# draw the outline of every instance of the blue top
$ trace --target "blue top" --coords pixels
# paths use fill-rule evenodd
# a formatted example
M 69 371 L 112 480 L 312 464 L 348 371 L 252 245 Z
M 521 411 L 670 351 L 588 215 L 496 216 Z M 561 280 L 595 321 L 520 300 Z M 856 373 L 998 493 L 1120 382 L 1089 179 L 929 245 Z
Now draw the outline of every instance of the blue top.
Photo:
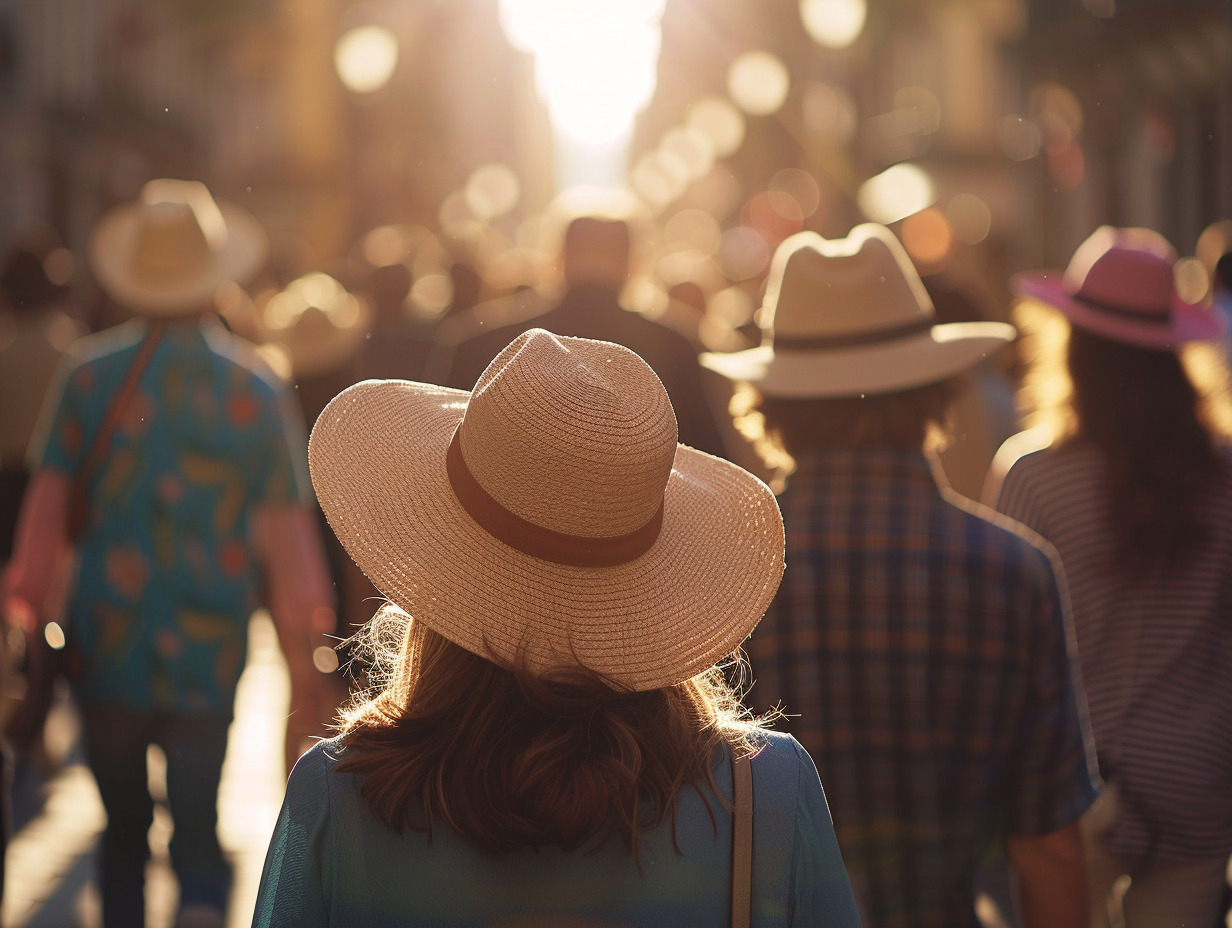
M 731 818 L 726 808 L 708 793 L 712 817 L 696 790 L 686 787 L 679 798 L 676 816 L 678 852 L 673 848 L 670 823 L 640 836 L 641 873 L 623 842 L 615 837 L 567 854 L 556 847 L 530 848 L 500 856 L 483 853 L 447 826 L 434 824 L 432 846 L 422 832 L 395 833 L 375 819 L 360 792 L 359 775 L 334 771 L 342 746 L 335 740 L 317 745 L 296 764 L 266 860 L 253 926 L 476 926 L 559 923 L 635 926 L 724 926 L 730 924 Z M 819 778 L 810 758 L 792 737 L 772 732 L 752 764 L 754 785 L 753 926 L 860 926 Z M 727 796 L 731 790 L 730 764 L 716 768 L 716 785 Z
M 87 700 L 143 710 L 227 718 L 246 648 L 246 623 L 256 603 L 257 573 L 248 520 L 262 504 L 297 504 L 307 500 L 306 438 L 293 398 L 247 344 L 207 318 L 169 322 L 111 436 L 108 453 L 93 475 L 88 492 L 90 519 L 78 543 L 79 571 L 68 615 L 70 643 L 80 663 L 76 677 L 80 695 Z M 44 447 L 33 455 L 38 466 L 71 477 L 82 464 L 147 330 L 140 319 L 78 342 L 46 401 Z

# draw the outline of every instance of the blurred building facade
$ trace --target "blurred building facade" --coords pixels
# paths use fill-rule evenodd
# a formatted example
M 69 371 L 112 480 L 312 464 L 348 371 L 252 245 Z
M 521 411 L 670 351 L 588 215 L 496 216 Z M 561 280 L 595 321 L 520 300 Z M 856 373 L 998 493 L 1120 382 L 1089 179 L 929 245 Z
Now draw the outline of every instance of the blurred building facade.
M 866 217 L 894 223 L 923 269 L 979 276 L 990 301 L 1003 270 L 1061 260 L 1099 222 L 1154 225 L 1186 251 L 1207 221 L 1232 215 L 1232 1 L 1219 0 L 932 0 L 664 0 L 658 90 L 637 124 L 628 155 L 630 179 L 663 224 L 688 211 L 672 229 L 754 297 L 774 241 L 804 226 L 835 236 Z M 550 129 L 535 87 L 534 62 L 503 39 L 500 0 L 355 0 L 0 0 L 0 234 L 28 214 L 49 220 L 79 249 L 97 213 L 156 175 L 196 176 L 259 214 L 275 239 L 275 272 L 286 280 L 339 258 L 364 230 L 389 221 L 442 227 L 442 204 L 456 203 L 472 171 L 483 164 L 506 164 L 520 181 L 520 199 L 502 234 L 513 241 L 516 221 L 544 207 L 554 191 Z M 349 30 L 376 24 L 397 40 L 397 61 L 386 84 L 365 93 L 346 89 L 337 72 L 338 39 Z M 714 141 L 693 166 L 700 100 L 725 102 L 740 121 L 734 145 Z M 911 188 L 911 175 L 888 168 L 917 167 L 928 190 Z M 883 211 L 886 203 L 912 203 L 905 216 Z M 744 91 L 733 74 L 747 63 Z

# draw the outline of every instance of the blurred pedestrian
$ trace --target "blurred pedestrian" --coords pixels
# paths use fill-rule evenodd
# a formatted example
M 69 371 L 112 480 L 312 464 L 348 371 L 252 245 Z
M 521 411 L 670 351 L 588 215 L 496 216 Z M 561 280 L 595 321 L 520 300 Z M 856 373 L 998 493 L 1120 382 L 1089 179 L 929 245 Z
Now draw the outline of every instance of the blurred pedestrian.
M 775 253 L 762 312 L 763 345 L 740 353 L 703 355 L 703 364 L 756 388 L 764 440 L 795 466 L 782 497 L 788 568 L 776 599 L 750 643 L 754 705 L 785 708 L 788 728 L 812 754 L 829 789 L 838 838 L 866 927 L 976 926 L 973 880 L 984 856 L 1002 838 L 1019 881 L 1026 928 L 1077 928 L 1085 923 L 1086 901 L 1077 820 L 1097 796 L 1081 691 L 1071 663 L 1066 607 L 1049 554 L 1004 524 L 996 524 L 943 484 L 925 450 L 944 423 L 961 374 L 1014 338 L 1013 327 L 995 322 L 936 323 L 932 305 L 902 246 L 886 228 L 868 223 L 831 242 L 809 231 L 787 238 Z
M 1126 926 L 1212 926 L 1220 921 L 1232 835 L 1232 506 L 1232 459 L 1206 420 L 1206 408 L 1176 352 L 1186 343 L 1221 336 L 1227 326 L 1214 312 L 1182 302 L 1174 287 L 1172 247 L 1153 230 L 1101 227 L 1076 251 L 1067 269 L 1020 275 L 1014 287 L 1035 306 L 1053 307 L 1067 322 L 1067 338 L 1044 348 L 1035 365 L 1056 367 L 1073 387 L 1062 405 L 1071 425 L 1045 449 L 1021 456 L 1009 469 L 996 505 L 1055 544 L 1066 571 L 1101 774 L 1110 785 L 1103 801 L 1086 819 L 1093 926 L 1102 926 L 1121 908 Z
M 145 185 L 140 200 L 117 207 L 99 220 L 91 240 L 91 264 L 103 289 L 138 318 L 78 343 L 47 398 L 36 471 L 22 505 L 14 560 L 6 574 L 6 614 L 31 626 L 48 594 L 57 553 L 75 542 L 79 564 L 66 618 L 71 677 L 81 711 L 87 756 L 108 815 L 100 855 L 99 879 L 105 928 L 145 924 L 144 878 L 153 803 L 147 787 L 146 749 L 157 744 L 167 757 L 167 797 L 175 828 L 169 851 L 180 886 L 178 926 L 223 925 L 231 873 L 216 836 L 216 798 L 237 679 L 244 662 L 248 623 L 262 580 L 292 670 L 292 714 L 316 715 L 311 627 L 332 627 L 332 606 L 303 465 L 304 437 L 292 398 L 246 344 L 232 336 L 208 311 L 218 285 L 256 272 L 265 256 L 265 236 L 255 219 L 236 205 L 215 201 L 201 183 L 162 179 Z
M 339 737 L 312 750 L 295 769 L 267 858 L 254 925 L 693 925 L 792 925 L 857 926 L 858 920 L 816 771 L 799 744 L 743 718 L 715 663 L 740 646 L 774 594 L 782 571 L 783 528 L 769 488 L 734 465 L 680 446 L 669 397 L 648 365 L 622 346 L 533 330 L 518 337 L 490 365 L 471 393 L 404 381 L 364 382 L 340 394 L 319 419 L 309 446 L 314 486 L 340 541 L 391 601 L 383 616 L 395 621 L 387 684 L 348 715 Z M 751 813 L 742 785 L 751 776 Z
M 622 294 L 630 277 L 638 227 L 632 215 L 614 206 L 589 204 L 590 210 L 579 208 L 565 226 L 559 256 L 566 290 L 557 301 L 546 300 L 537 294 L 520 294 L 502 301 L 512 319 L 505 321 L 482 305 L 455 326 L 471 322 L 455 345 L 443 344 L 443 350 L 453 352 L 444 382 L 459 389 L 469 387 L 510 340 L 533 326 L 562 335 L 611 341 L 633 350 L 649 364 L 666 388 L 676 411 L 682 442 L 711 454 L 724 454 L 720 433 L 706 397 L 693 347 L 687 337 L 622 305 Z

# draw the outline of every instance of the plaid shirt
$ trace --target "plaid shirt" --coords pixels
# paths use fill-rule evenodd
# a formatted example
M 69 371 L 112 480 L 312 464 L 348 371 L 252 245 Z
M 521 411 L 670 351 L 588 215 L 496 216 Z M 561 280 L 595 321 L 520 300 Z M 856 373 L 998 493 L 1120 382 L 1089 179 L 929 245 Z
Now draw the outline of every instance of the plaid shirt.
M 780 702 L 792 717 L 783 725 L 811 751 L 825 785 L 842 851 L 868 928 L 974 925 L 972 878 L 985 852 L 1000 834 L 1046 834 L 1073 823 L 1099 792 L 1084 699 L 1073 672 L 1071 628 L 1050 557 L 1010 522 L 937 487 L 926 459 L 917 453 L 839 451 L 802 457 L 781 503 L 787 534 L 787 570 L 777 598 L 749 644 L 755 682 L 751 696 L 761 709 Z

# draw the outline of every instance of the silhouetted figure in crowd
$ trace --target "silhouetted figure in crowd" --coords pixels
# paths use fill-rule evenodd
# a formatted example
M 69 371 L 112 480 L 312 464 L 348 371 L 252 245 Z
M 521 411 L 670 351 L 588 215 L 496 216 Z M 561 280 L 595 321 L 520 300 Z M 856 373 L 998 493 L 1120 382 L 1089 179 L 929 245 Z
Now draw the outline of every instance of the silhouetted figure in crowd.
M 1019 275 L 1014 287 L 1030 301 L 1021 307 L 1062 323 L 1062 338 L 1038 345 L 1031 384 L 1046 370 L 1072 385 L 1071 395 L 1047 383 L 1048 393 L 1065 396 L 1050 447 L 1020 456 L 1007 472 L 996 506 L 1051 541 L 1060 553 L 1072 600 L 1077 642 L 1101 772 L 1110 789 L 1084 822 L 1088 847 L 1093 926 L 1122 923 L 1131 928 L 1215 925 L 1222 922 L 1227 865 L 1232 845 L 1232 457 L 1209 425 L 1209 408 L 1177 355 L 1182 344 L 1226 334 L 1227 324 L 1215 312 L 1184 303 L 1174 288 L 1172 247 L 1153 230 L 1101 227 L 1075 252 L 1068 269 Z
M 312 481 L 322 506 L 347 551 L 389 598 L 373 633 L 384 674 L 347 715 L 339 737 L 310 751 L 294 769 L 268 855 L 253 925 L 273 926 L 534 925 L 816 925 L 857 928 L 858 918 L 817 774 L 799 743 L 745 718 L 716 663 L 740 646 L 771 599 L 782 573 L 783 529 L 773 495 L 763 483 L 734 465 L 680 445 L 668 395 L 650 367 L 623 346 L 531 329 L 507 346 L 470 392 L 405 381 L 364 381 L 341 394 L 318 419 L 310 445 Z
M 247 344 L 230 335 L 209 310 L 221 283 L 250 276 L 265 259 L 265 236 L 255 219 L 233 204 L 215 201 L 200 183 L 159 179 L 144 186 L 140 200 L 117 207 L 100 219 L 91 239 L 91 263 L 101 286 L 137 319 L 78 342 L 49 395 L 33 460 L 39 465 L 22 504 L 15 554 L 4 579 L 6 618 L 38 634 L 56 565 L 69 541 L 77 548 L 78 570 L 67 608 L 68 670 L 81 711 L 85 747 L 108 816 L 98 863 L 105 928 L 145 924 L 144 882 L 154 804 L 148 791 L 147 748 L 157 744 L 166 755 L 167 797 L 175 828 L 169 851 L 179 883 L 178 928 L 223 926 L 231 872 L 216 835 L 216 798 L 236 685 L 247 649 L 247 625 L 263 580 L 291 673 L 291 717 L 317 717 L 318 686 L 310 655 L 319 631 L 333 628 L 332 599 L 307 485 L 303 427 L 292 397 Z
M 588 215 L 574 218 L 566 227 L 561 255 L 565 292 L 558 302 L 547 302 L 533 291 L 507 298 L 496 306 L 479 306 L 461 323 L 465 326 L 452 345 L 446 338 L 441 350 L 452 353 L 443 382 L 456 388 L 469 389 L 491 361 L 512 338 L 531 327 L 541 327 L 558 334 L 611 341 L 626 346 L 644 358 L 664 384 L 675 408 L 682 443 L 719 456 L 724 451 L 714 417 L 706 400 L 693 347 L 684 336 L 621 305 L 621 293 L 629 279 L 632 245 L 629 221 Z
M 936 324 L 929 298 L 899 241 L 883 226 L 862 225 L 835 242 L 809 232 L 790 237 L 776 251 L 761 317 L 763 344 L 740 353 L 702 356 L 704 365 L 757 389 L 763 439 L 795 464 L 781 499 L 787 541 L 787 569 L 776 599 L 749 644 L 756 706 L 785 708 L 786 726 L 814 756 L 827 787 L 839 842 L 867 928 L 976 925 L 973 878 L 993 843 L 1002 838 L 1019 880 L 1026 928 L 1082 928 L 1087 906 L 1077 821 L 1098 795 L 1081 690 L 1069 655 L 1067 612 L 1049 554 L 936 482 L 925 449 L 931 432 L 943 424 L 960 374 L 1014 338 L 1013 327 L 995 322 Z

